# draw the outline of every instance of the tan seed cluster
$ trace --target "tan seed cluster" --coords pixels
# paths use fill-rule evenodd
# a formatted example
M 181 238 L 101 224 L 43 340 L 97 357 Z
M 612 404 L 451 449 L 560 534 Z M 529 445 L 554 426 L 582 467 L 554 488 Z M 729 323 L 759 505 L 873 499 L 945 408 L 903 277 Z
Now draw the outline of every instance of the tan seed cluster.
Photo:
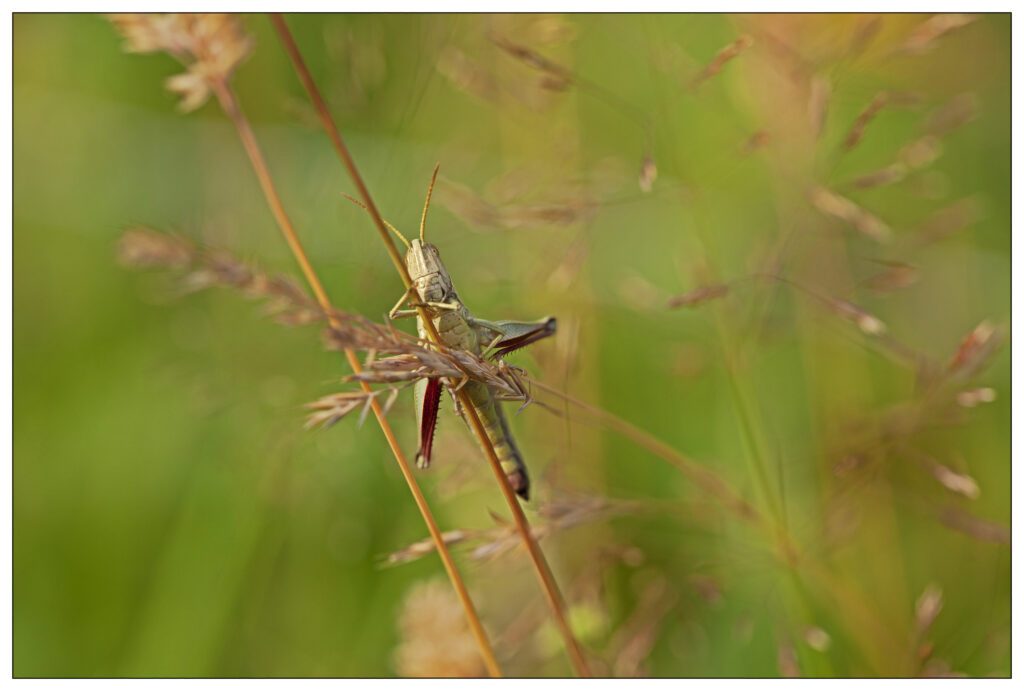
M 236 69 L 251 51 L 253 43 L 237 16 L 217 13 L 190 14 L 182 13 L 118 14 L 110 15 L 110 20 L 125 39 L 125 51 L 135 53 L 167 52 L 186 67 L 186 72 L 170 77 L 165 84 L 168 89 L 181 97 L 180 108 L 187 113 L 205 104 L 218 82 L 226 83 Z

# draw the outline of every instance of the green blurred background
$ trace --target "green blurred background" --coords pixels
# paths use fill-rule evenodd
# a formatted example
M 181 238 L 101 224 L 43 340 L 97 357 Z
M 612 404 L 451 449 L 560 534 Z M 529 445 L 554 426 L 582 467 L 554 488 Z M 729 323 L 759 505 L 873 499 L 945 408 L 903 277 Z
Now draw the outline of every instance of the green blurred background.
M 399 228 L 414 231 L 433 163 L 443 171 L 428 228 L 470 309 L 489 319 L 559 316 L 558 336 L 510 359 L 541 380 L 618 414 L 710 468 L 786 529 L 803 554 L 796 565 L 777 558 L 773 540 L 723 509 L 675 468 L 570 407 L 568 420 L 535 405 L 512 419 L 537 490 L 528 510 L 539 524 L 557 507 L 601 501 L 604 509 L 543 541 L 599 673 L 675 676 L 1010 674 L 1010 355 L 1006 348 L 966 387 L 992 387 L 996 401 L 949 416 L 922 405 L 922 379 L 824 302 L 788 285 L 747 280 L 779 257 L 779 270 L 821 296 L 855 303 L 884 321 L 892 338 L 944 365 L 981 320 L 1008 327 L 1010 308 L 1010 15 L 985 15 L 913 52 L 902 50 L 926 16 L 613 16 L 303 15 L 288 19 L 382 210 Z M 408 593 L 419 582 L 445 578 L 436 556 L 385 569 L 383 558 L 427 534 L 378 429 L 350 418 L 329 431 L 303 431 L 304 403 L 342 388 L 343 360 L 323 350 L 316 329 L 282 329 L 237 295 L 218 290 L 178 298 L 173 279 L 124 271 L 114 259 L 121 229 L 139 222 L 225 248 L 270 269 L 297 275 L 230 124 L 214 103 L 182 116 L 161 81 L 181 70 L 167 55 L 127 55 L 106 19 L 88 15 L 14 16 L 14 673 L 18 676 L 383 676 L 447 671 L 395 662 L 398 643 L 445 646 L 443 632 L 400 625 L 400 614 L 424 605 Z M 257 46 L 234 80 L 288 208 L 336 305 L 379 319 L 402 291 L 368 219 L 340 196 L 352 192 L 265 17 L 244 18 Z M 458 556 L 508 674 L 569 674 L 524 554 L 517 550 L 483 563 L 463 549 Z M 443 528 L 491 528 L 507 511 L 469 434 L 444 404 L 434 469 L 419 476 Z M 858 191 L 849 181 L 893 163 L 939 108 L 965 93 L 976 117 L 941 137 L 941 156 L 896 184 Z M 814 185 L 827 185 L 885 220 L 895 239 L 881 246 L 807 203 Z M 960 199 L 978 211 L 965 228 L 938 243 L 914 245 L 928 217 Z M 574 69 L 576 83 L 556 85 L 494 44 L 500 35 Z M 878 92 L 914 93 L 913 103 L 882 109 L 849 153 L 841 145 L 858 114 Z M 694 309 L 669 310 L 667 300 L 704 283 L 737 280 L 729 297 Z M 917 282 L 882 294 L 866 287 L 884 261 L 912 264 Z M 692 77 L 741 34 L 754 44 L 694 90 Z M 981 493 L 969 499 L 937 482 L 934 462 L 974 480 Z M 408 452 L 416 447 L 411 402 L 403 398 L 390 415 Z M 922 632 L 920 598 L 930 584 L 942 592 L 943 609 Z M 502 220 L 488 225 L 465 210 L 482 197 Z M 647 155 L 659 171 L 649 193 L 636 180 Z

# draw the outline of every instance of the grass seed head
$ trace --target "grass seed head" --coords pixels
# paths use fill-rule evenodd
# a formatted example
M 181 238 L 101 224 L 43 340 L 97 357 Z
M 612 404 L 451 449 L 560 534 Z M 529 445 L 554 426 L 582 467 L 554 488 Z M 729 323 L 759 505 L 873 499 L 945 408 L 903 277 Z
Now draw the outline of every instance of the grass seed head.
M 921 636 L 929 630 L 943 607 L 943 595 L 941 587 L 933 583 L 929 583 L 916 601 L 915 610 L 915 621 L 918 633 Z
M 237 68 L 251 53 L 253 42 L 237 16 L 217 13 L 197 14 L 148 14 L 115 14 L 108 17 L 125 39 L 125 51 L 136 53 L 167 52 L 186 67 L 186 72 L 170 77 L 165 83 L 167 89 L 181 97 L 179 108 L 188 113 L 205 104 L 217 82 L 226 83 Z
M 676 309 L 684 307 L 693 307 L 724 297 L 729 293 L 730 287 L 726 284 L 712 284 L 699 287 L 687 293 L 670 298 L 667 305 L 671 309 Z
M 413 586 L 405 597 L 398 620 L 400 642 L 394 653 L 394 664 L 399 675 L 406 677 L 452 677 L 459 678 L 484 676 L 485 670 L 476 642 L 466 622 L 458 600 L 448 585 L 439 579 L 419 583 Z
M 968 512 L 955 507 L 949 507 L 939 512 L 939 519 L 942 524 L 951 529 L 983 542 L 1010 545 L 1011 533 L 1009 527 L 996 522 L 980 518 Z
M 727 63 L 734 59 L 754 44 L 754 40 L 752 36 L 744 34 L 718 52 L 706 66 L 691 80 L 690 88 L 694 90 L 708 80 L 720 73 Z
M 902 51 L 911 54 L 923 54 L 931 50 L 937 40 L 950 32 L 973 23 L 978 18 L 974 15 L 968 14 L 950 13 L 952 14 L 939 14 L 930 18 L 915 28 L 902 45 Z
M 643 159 L 638 180 L 639 186 L 642 192 L 649 193 L 652 191 L 654 183 L 657 179 L 658 175 L 658 170 L 655 162 L 651 155 L 647 154 Z
M 808 100 L 808 114 L 812 135 L 816 138 L 820 137 L 824 129 L 832 93 L 832 83 L 825 75 L 816 75 L 811 79 Z
M 972 389 L 959 392 L 956 397 L 957 403 L 963 407 L 969 408 L 973 408 L 979 405 L 992 402 L 996 399 L 996 393 L 994 389 L 987 387 Z
M 959 473 L 944 465 L 937 462 L 930 463 L 931 472 L 937 481 L 950 491 L 972 500 L 977 499 L 980 495 L 980 489 L 974 479 L 968 475 Z
M 967 92 L 954 97 L 930 115 L 925 126 L 925 131 L 934 136 L 944 136 L 973 120 L 977 115 L 979 108 L 977 95 Z
M 866 287 L 878 293 L 885 293 L 903 289 L 915 284 L 919 280 L 920 272 L 916 266 L 901 262 L 884 262 L 885 269 L 869 278 L 865 283 Z
M 820 212 L 843 221 L 862 234 L 880 243 L 888 241 L 891 235 L 891 229 L 882 220 L 849 199 L 820 186 L 812 188 L 810 195 L 811 202 Z

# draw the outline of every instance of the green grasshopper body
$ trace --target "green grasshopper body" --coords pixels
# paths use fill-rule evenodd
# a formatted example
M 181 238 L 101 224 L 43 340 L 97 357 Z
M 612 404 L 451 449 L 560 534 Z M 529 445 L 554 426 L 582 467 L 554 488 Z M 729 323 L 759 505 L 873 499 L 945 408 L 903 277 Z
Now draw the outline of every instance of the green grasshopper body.
M 426 242 L 424 236 L 426 218 L 432 192 L 438 171 L 435 167 L 421 218 L 419 239 L 409 240 L 391 224 L 383 222 L 407 247 L 405 264 L 412 283 L 389 313 L 389 318 L 416 317 L 419 337 L 428 342 L 428 330 L 418 309 L 401 309 L 406 304 L 424 309 L 436 330 L 443 346 L 493 358 L 497 358 L 555 333 L 556 321 L 552 316 L 532 322 L 482 320 L 473 316 L 461 300 L 435 246 Z M 491 389 L 484 383 L 472 380 L 468 376 L 458 382 L 445 381 L 456 401 L 456 412 L 463 415 L 454 392 L 463 390 L 479 418 L 512 488 L 522 498 L 529 499 L 530 483 L 524 462 L 512 436 L 505 414 Z M 439 379 L 422 379 L 414 386 L 417 421 L 420 433 L 420 447 L 417 453 L 417 465 L 425 469 L 430 463 L 442 385 Z M 358 205 L 363 206 L 359 201 L 348 198 Z
M 481 356 L 493 347 L 493 356 L 499 356 L 555 333 L 555 318 L 547 318 L 534 322 L 490 321 L 474 318 L 456 292 L 449 274 L 441 261 L 437 247 L 414 238 L 408 249 L 406 262 L 419 303 L 426 308 L 443 344 L 448 348 L 465 350 Z M 525 499 L 529 497 L 529 478 L 520 452 L 514 441 L 504 412 L 491 390 L 482 382 L 467 380 L 460 384 L 478 415 L 511 486 L 517 494 Z M 420 431 L 420 449 L 417 455 L 418 464 L 422 467 L 429 465 L 442 383 L 437 380 L 422 380 L 415 385 L 417 420 Z M 427 331 L 422 319 L 415 310 L 399 310 L 412 291 L 406 293 L 391 313 L 391 317 L 416 316 L 420 338 L 427 339 Z

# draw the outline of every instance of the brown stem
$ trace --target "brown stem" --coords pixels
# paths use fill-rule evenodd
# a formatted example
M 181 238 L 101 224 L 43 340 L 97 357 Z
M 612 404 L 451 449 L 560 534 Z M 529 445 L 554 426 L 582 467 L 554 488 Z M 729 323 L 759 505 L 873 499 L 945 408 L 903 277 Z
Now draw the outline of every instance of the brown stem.
M 213 86 L 221 106 L 235 126 L 274 217 L 319 304 L 324 311 L 331 326 L 337 328 L 339 324 L 325 290 L 309 260 L 277 192 L 253 131 L 227 81 L 219 80 Z M 502 674 L 489 640 L 464 583 L 433 515 L 381 407 L 375 398 L 370 398 L 370 405 L 422 516 L 461 604 L 489 674 L 499 678 Z M 355 350 L 345 348 L 345 355 L 354 373 L 358 374 L 362 370 Z M 360 382 L 365 393 L 371 390 L 367 382 Z
M 464 390 L 459 390 L 456 395 L 471 427 L 483 448 L 536 570 L 556 624 L 561 634 L 576 674 L 582 677 L 591 676 L 588 664 L 565 616 L 565 604 L 546 559 L 531 531 L 528 520 L 501 467 L 500 461 L 476 411 Z M 270 18 L 314 106 L 327 134 L 367 208 L 382 239 L 389 255 L 407 290 L 412 289 L 413 283 L 407 268 L 391 236 L 319 91 L 281 14 L 271 14 Z M 440 338 L 431 318 L 423 306 L 417 305 L 417 311 L 433 344 L 440 344 Z

